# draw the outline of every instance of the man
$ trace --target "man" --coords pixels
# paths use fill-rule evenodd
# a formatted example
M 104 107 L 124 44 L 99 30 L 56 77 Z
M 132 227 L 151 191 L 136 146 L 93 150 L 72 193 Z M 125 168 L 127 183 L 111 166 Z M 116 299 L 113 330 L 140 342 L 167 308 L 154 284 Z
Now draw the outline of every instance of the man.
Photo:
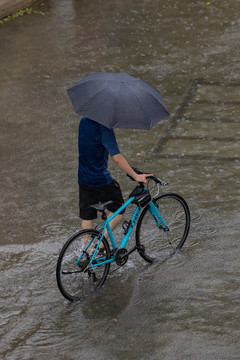
M 110 217 L 124 202 L 119 184 L 113 179 L 108 169 L 108 155 L 110 155 L 119 168 L 132 177 L 138 182 L 142 182 L 146 184 L 146 178 L 153 174 L 144 174 L 138 175 L 130 166 L 127 161 L 121 153 L 118 147 L 115 136 L 114 131 L 88 118 L 84 118 L 80 120 L 78 139 L 79 157 L 78 175 L 79 189 L 79 202 L 81 223 L 82 229 L 93 228 L 93 220 L 97 218 L 97 211 L 89 206 L 90 205 L 111 200 L 114 202 L 106 208 L 110 211 Z M 122 215 L 120 213 L 111 221 L 110 225 L 112 230 L 119 224 Z

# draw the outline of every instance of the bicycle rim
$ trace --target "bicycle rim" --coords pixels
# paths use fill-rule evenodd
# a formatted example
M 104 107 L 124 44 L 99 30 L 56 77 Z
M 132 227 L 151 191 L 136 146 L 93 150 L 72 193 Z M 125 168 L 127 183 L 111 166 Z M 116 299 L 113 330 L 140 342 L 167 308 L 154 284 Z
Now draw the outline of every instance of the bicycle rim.
M 159 227 L 149 211 L 149 206 L 145 207 L 138 221 L 136 232 L 136 243 L 139 249 L 139 252 L 143 259 L 151 263 L 156 260 L 158 261 L 162 261 L 167 259 L 183 246 L 188 234 L 190 226 L 190 214 L 188 206 L 184 199 L 179 194 L 166 194 L 160 195 L 153 200 L 167 227 L 167 231 L 161 226 Z
M 92 268 L 90 264 L 91 257 L 95 250 L 95 248 L 99 241 L 99 232 L 96 230 L 82 230 L 71 237 L 64 246 L 59 256 L 57 264 L 56 274 L 58 287 L 64 297 L 71 301 L 77 301 L 82 300 L 97 291 L 103 284 L 109 272 L 110 264 L 105 264 Z M 110 249 L 107 241 L 104 237 L 100 246 L 103 247 L 103 254 L 96 255 L 95 260 L 98 259 L 100 262 L 103 258 L 109 258 Z M 89 247 L 84 253 L 84 251 L 89 243 Z M 78 260 L 81 257 L 79 264 L 77 264 Z

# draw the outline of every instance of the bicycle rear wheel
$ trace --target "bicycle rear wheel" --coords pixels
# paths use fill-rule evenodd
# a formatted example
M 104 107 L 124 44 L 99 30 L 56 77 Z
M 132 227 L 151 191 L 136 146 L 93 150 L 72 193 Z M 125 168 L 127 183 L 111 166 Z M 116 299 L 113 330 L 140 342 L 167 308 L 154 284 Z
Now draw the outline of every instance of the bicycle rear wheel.
M 152 200 L 156 206 L 164 221 L 168 228 L 167 232 L 160 223 L 159 227 L 149 211 L 149 204 L 143 210 L 138 221 L 136 231 L 136 244 L 138 248 L 138 251 L 141 257 L 148 262 L 151 263 L 155 260 L 165 260 L 182 247 L 188 235 L 190 226 L 190 212 L 186 202 L 179 194 L 168 193 L 170 194 L 163 194 L 158 196 Z
M 93 267 L 89 263 L 97 245 L 99 241 L 100 235 L 99 231 L 89 229 L 80 231 L 72 236 L 66 243 L 60 253 L 57 264 L 56 273 L 57 283 L 60 291 L 64 297 L 71 301 L 79 301 L 92 294 L 102 286 L 109 272 L 110 264 L 108 263 Z M 94 262 L 99 261 L 99 265 L 104 258 L 105 260 L 110 258 L 110 249 L 107 240 L 103 237 L 101 244 L 103 250 L 95 255 Z M 82 257 L 79 263 L 77 264 L 78 260 L 82 255 Z M 84 251 L 88 244 L 90 244 L 86 251 Z

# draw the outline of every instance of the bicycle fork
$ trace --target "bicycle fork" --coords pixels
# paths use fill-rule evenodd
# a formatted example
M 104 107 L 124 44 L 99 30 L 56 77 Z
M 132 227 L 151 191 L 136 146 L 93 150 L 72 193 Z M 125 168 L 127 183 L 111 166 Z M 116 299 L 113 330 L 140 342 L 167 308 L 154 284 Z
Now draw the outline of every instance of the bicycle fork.
M 170 230 L 169 228 L 164 221 L 162 217 L 157 209 L 157 206 L 151 201 L 149 204 L 149 211 L 151 215 L 155 221 L 159 229 L 163 229 L 166 232 Z

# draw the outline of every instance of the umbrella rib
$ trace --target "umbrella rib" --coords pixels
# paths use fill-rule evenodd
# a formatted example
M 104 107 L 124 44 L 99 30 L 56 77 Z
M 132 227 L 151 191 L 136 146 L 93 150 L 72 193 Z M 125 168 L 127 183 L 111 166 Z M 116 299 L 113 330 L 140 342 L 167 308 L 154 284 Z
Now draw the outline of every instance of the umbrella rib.
M 140 107 L 146 118 L 149 118 L 149 116 L 145 111 L 144 107 L 142 106 L 141 102 L 138 97 L 132 90 L 128 85 L 126 82 L 125 84 L 131 93 L 133 94 L 137 101 Z

